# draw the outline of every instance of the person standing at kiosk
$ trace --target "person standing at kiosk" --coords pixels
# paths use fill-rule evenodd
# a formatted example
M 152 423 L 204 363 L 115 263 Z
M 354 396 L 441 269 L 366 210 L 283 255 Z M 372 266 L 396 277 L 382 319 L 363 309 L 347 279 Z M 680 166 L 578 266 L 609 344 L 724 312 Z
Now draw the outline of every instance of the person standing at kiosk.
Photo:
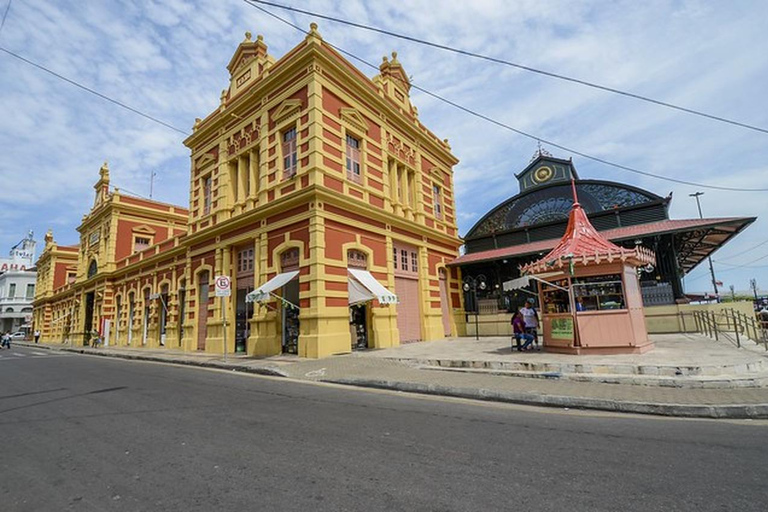
M 538 350 L 538 335 L 539 319 L 538 314 L 534 307 L 533 299 L 528 299 L 520 312 L 522 314 L 525 326 L 525 332 L 533 337 L 535 346 Z

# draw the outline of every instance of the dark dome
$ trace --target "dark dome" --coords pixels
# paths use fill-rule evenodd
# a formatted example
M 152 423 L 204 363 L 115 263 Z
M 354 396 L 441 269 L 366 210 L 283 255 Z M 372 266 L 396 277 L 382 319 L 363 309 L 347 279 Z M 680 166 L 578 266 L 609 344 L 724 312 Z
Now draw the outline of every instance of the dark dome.
M 514 196 L 496 207 L 477 222 L 465 237 L 467 239 L 506 231 L 518 228 L 567 220 L 573 201 L 571 184 L 561 182 L 542 186 Z M 603 211 L 634 206 L 663 200 L 660 196 L 638 188 L 618 183 L 598 180 L 577 180 L 576 185 L 579 201 L 586 213 L 591 214 Z

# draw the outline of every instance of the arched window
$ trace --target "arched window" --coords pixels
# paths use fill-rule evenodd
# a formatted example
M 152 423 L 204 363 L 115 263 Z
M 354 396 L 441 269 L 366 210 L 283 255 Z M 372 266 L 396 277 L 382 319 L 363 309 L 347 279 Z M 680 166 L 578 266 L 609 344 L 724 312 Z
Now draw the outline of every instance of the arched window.
M 348 267 L 352 268 L 356 268 L 367 269 L 367 255 L 361 251 L 355 249 L 351 249 L 347 251 L 348 261 Z
M 13 313 L 14 311 L 12 307 L 8 307 L 6 310 L 6 313 Z
M 96 260 L 92 260 L 90 264 L 88 269 L 87 276 L 89 278 L 93 277 L 97 272 L 98 268 Z
M 286 250 L 280 255 L 281 267 L 283 272 L 288 271 L 294 270 L 298 270 L 299 266 L 299 248 L 291 248 Z

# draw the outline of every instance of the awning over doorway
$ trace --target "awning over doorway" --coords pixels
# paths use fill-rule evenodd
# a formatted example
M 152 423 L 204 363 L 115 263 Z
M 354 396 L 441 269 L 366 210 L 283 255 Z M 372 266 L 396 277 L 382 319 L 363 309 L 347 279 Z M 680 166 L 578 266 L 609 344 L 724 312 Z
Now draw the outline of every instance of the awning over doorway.
M 290 272 L 282 273 L 277 275 L 266 283 L 253 291 L 246 295 L 246 302 L 254 302 L 261 303 L 268 300 L 272 292 L 283 287 L 286 284 L 298 276 L 299 271 L 292 271 Z
M 350 277 L 348 280 L 349 304 L 352 305 L 361 303 L 376 299 L 382 304 L 397 304 L 398 300 L 397 295 L 393 294 L 377 281 L 368 271 L 350 268 L 348 270 Z
M 546 273 L 538 274 L 536 276 L 530 275 L 517 278 L 503 283 L 503 291 L 511 291 L 526 288 L 530 285 L 530 282 L 534 280 L 543 282 L 547 282 L 546 280 L 555 276 L 561 276 L 565 274 L 562 272 L 550 272 Z

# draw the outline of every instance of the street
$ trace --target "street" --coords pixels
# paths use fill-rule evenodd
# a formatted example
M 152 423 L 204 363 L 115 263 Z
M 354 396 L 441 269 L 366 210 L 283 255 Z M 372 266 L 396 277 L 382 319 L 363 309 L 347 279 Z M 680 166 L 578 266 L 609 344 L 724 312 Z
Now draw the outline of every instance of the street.
M 3 511 L 270 510 L 423 510 L 446 511 L 508 510 L 586 511 L 765 510 L 768 499 L 768 422 L 685 420 L 481 403 L 296 382 L 290 380 L 17 347 L 0 351 L 0 507 Z

